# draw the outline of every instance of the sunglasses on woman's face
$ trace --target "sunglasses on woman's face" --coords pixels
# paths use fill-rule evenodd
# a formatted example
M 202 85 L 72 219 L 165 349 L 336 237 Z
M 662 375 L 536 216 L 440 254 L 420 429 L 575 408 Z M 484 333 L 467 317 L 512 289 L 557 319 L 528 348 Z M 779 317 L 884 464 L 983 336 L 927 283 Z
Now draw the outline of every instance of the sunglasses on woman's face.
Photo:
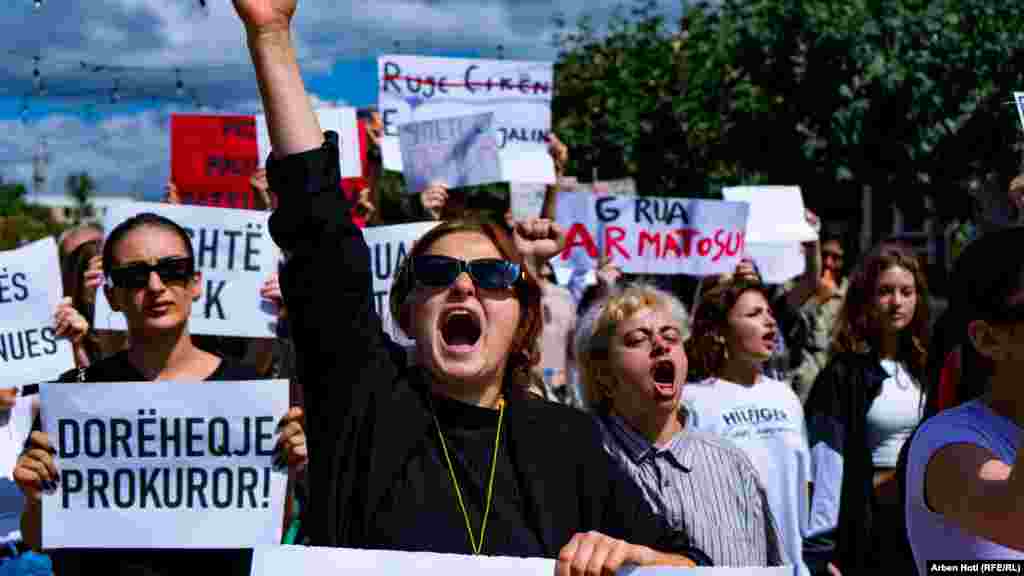
M 413 258 L 412 267 L 414 277 L 420 285 L 437 288 L 444 288 L 452 285 L 462 272 L 467 272 L 479 288 L 492 290 L 512 288 L 522 275 L 521 267 L 517 264 L 506 260 L 496 259 L 479 259 L 471 261 L 465 261 L 445 256 L 433 255 L 421 255 Z
M 108 286 L 129 289 L 140 289 L 148 286 L 151 273 L 156 272 L 163 284 L 176 283 L 186 283 L 195 273 L 193 258 L 186 257 L 170 257 L 159 260 L 154 266 L 144 263 L 134 264 L 110 270 L 108 276 Z

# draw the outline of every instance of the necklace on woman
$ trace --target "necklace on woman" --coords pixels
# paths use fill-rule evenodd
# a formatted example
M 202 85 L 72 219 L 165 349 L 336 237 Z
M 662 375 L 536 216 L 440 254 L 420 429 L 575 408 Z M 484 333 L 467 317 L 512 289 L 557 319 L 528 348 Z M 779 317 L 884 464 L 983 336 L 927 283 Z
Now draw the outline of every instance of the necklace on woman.
M 504 399 L 499 398 L 498 402 L 499 416 L 491 467 L 490 476 L 486 497 L 485 508 L 478 541 L 474 535 L 468 513 L 464 504 L 463 498 L 447 448 L 444 436 L 431 401 L 431 412 L 455 490 L 459 506 L 464 518 L 473 553 L 479 555 L 483 547 L 484 537 L 493 495 L 493 487 L 505 404 Z

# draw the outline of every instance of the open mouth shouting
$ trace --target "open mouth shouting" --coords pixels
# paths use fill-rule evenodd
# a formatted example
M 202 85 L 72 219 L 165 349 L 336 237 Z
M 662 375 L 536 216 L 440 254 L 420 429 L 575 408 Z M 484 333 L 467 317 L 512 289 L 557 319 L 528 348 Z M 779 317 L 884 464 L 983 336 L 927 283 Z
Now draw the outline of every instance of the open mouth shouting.
M 455 355 L 462 355 L 470 353 L 476 349 L 482 335 L 481 321 L 476 314 L 466 308 L 453 308 L 442 315 L 440 335 L 446 352 Z
M 770 352 L 775 350 L 777 343 L 777 332 L 773 331 L 768 331 L 770 332 L 766 332 L 762 339 L 763 344 L 767 349 Z
M 656 394 L 662 398 L 674 398 L 677 389 L 676 380 L 676 366 L 671 360 L 663 359 L 655 362 L 651 369 L 651 376 L 653 381 Z

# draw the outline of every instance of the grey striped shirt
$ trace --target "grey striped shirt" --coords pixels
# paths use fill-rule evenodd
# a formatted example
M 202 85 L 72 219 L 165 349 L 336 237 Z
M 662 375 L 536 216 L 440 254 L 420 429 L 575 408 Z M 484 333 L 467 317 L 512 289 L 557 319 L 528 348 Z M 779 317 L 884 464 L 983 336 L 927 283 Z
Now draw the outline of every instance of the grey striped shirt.
M 607 452 L 640 487 L 647 502 L 677 530 L 685 530 L 698 548 L 706 552 L 717 566 L 745 567 L 760 566 L 779 566 L 784 564 L 781 554 L 782 544 L 761 483 L 755 468 L 746 455 L 726 440 L 706 433 L 686 429 L 675 435 L 663 449 L 655 446 L 615 414 L 598 418 Z

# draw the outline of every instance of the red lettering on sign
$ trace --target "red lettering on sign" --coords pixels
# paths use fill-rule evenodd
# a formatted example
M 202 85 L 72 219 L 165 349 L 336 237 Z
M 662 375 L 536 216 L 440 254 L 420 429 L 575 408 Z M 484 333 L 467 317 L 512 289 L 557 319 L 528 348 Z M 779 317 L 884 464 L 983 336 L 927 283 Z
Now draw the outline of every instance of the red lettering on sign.
M 612 248 L 616 248 L 625 259 L 630 259 L 630 254 L 619 244 L 625 239 L 627 234 L 624 228 L 617 226 L 608 226 L 605 231 L 605 256 L 612 256 Z
M 661 234 L 656 232 L 652 234 L 645 230 L 640 230 L 639 235 L 638 255 L 641 257 L 644 255 L 645 249 L 648 245 L 653 245 L 654 252 L 655 256 L 661 256 Z
M 583 223 L 574 223 L 570 228 L 566 235 L 566 247 L 563 251 L 561 257 L 563 261 L 568 260 L 572 249 L 577 246 L 583 247 L 587 252 L 591 258 L 598 258 L 598 249 L 591 235 Z

